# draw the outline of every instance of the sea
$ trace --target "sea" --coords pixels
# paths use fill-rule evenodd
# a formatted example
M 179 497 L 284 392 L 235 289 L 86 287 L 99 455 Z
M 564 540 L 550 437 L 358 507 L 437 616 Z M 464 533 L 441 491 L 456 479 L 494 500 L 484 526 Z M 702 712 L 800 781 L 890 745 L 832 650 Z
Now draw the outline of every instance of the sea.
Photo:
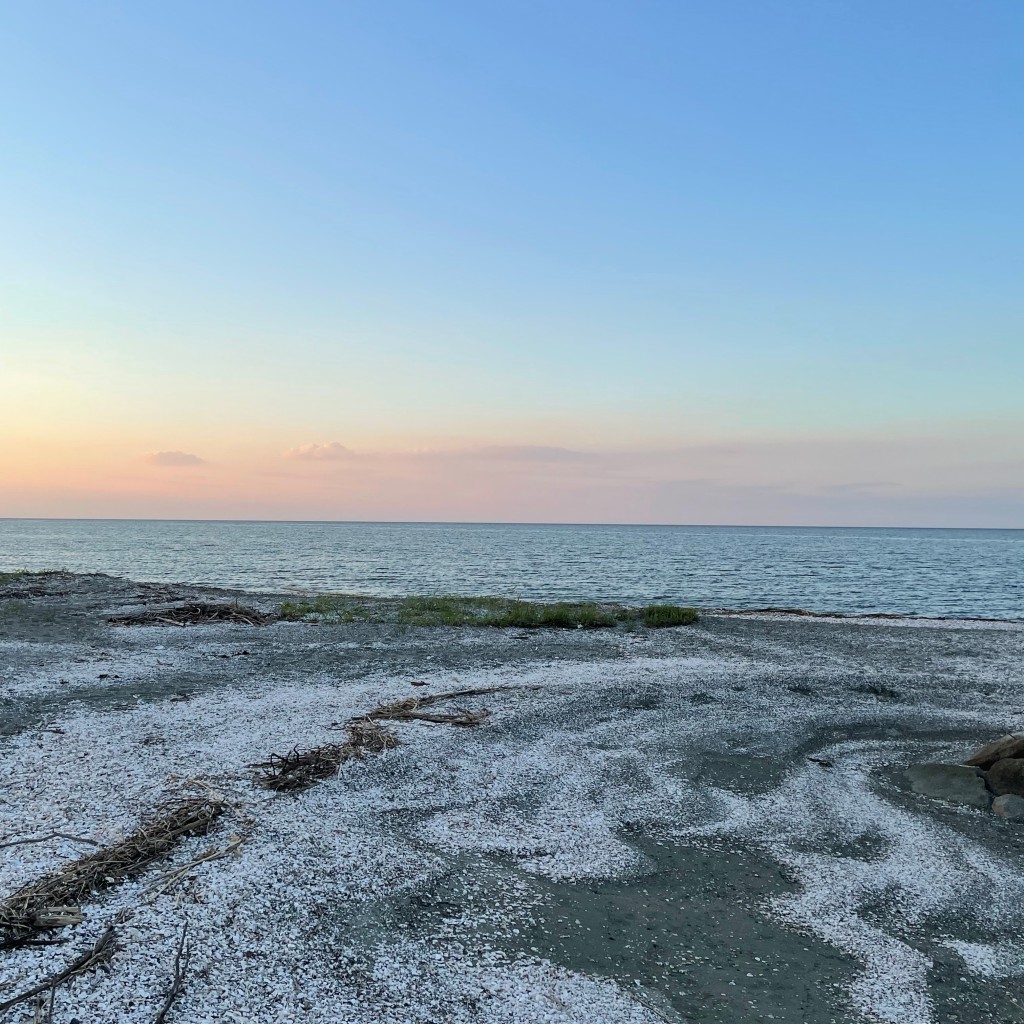
M 692 526 L 411 523 L 0 519 L 0 571 L 61 568 L 78 572 L 102 572 L 139 581 L 184 582 L 267 592 L 300 591 L 361 593 L 380 596 L 453 594 L 496 595 L 536 600 L 587 599 L 628 603 L 667 602 L 718 608 L 794 607 L 820 612 L 879 613 L 1024 619 L 1024 530 Z

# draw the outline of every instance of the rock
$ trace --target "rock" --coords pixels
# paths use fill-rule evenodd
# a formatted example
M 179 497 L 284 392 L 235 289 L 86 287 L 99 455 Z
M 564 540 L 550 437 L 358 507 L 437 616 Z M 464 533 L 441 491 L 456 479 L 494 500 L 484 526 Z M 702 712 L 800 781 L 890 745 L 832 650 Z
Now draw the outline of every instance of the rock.
M 989 769 L 987 774 L 989 788 L 997 795 L 1003 795 L 1010 794 L 1024 797 L 1024 758 L 1005 758 L 998 761 Z
M 992 804 L 992 810 L 997 815 L 1013 822 L 1024 822 L 1024 798 L 1016 795 L 1003 795 L 995 798 Z
M 913 766 L 907 770 L 906 775 L 914 792 L 934 799 L 987 810 L 991 803 L 991 795 L 986 789 L 984 773 L 977 767 L 931 763 Z
M 963 764 L 969 766 L 975 766 L 985 770 L 989 768 L 999 760 L 1010 758 L 1024 758 L 1024 733 L 1005 735 L 976 750 Z

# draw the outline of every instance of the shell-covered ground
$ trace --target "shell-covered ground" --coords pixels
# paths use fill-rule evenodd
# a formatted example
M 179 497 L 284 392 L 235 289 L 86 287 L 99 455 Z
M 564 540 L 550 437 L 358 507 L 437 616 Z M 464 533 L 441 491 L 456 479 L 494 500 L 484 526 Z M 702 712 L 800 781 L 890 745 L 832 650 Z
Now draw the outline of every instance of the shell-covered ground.
M 111 626 L 108 616 L 210 594 L 186 587 L 153 587 L 99 576 L 23 577 L 0 593 L 0 897 L 138 828 L 169 797 L 216 792 L 230 805 L 209 834 L 188 839 L 167 858 L 82 905 L 85 921 L 51 936 L 64 943 L 0 951 L 0 1004 L 67 966 L 114 921 L 117 947 L 107 969 L 80 975 L 56 989 L 51 1015 L 56 1024 L 151 1023 L 165 1001 L 184 924 L 190 955 L 166 1021 L 458 1024 L 699 1021 L 886 1022 L 1006 1022 L 1024 1019 L 1024 826 L 913 796 L 901 777 L 910 762 L 959 759 L 973 746 L 1024 725 L 1024 627 L 1013 624 L 705 616 L 694 626 L 657 630 L 532 631 L 307 623 Z M 337 775 L 298 793 L 269 793 L 248 765 L 291 750 L 342 741 L 344 723 L 387 701 L 492 685 L 510 688 L 453 702 L 491 715 L 475 728 L 414 721 L 393 723 L 399 746 L 346 762 Z M 38 999 L 8 1009 L 10 1021 L 36 1020 Z M 229 848 L 176 877 L 168 872 Z M 272 611 L 272 596 L 244 600 Z

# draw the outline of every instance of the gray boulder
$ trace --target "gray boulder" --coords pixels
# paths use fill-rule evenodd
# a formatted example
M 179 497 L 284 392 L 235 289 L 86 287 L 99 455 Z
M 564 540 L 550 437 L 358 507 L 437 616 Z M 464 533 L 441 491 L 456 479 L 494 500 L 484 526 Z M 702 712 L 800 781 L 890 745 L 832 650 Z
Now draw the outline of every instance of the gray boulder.
M 992 810 L 995 814 L 1012 822 L 1024 822 L 1024 798 L 1016 795 L 1004 795 L 994 798 L 992 805 Z
M 991 794 L 987 791 L 983 772 L 977 767 L 933 763 L 912 766 L 906 771 L 906 776 L 914 792 L 924 796 L 954 804 L 988 810 L 991 804 Z
M 996 795 L 1003 795 L 1010 794 L 1024 797 L 1024 758 L 1006 758 L 998 761 L 989 769 L 987 774 L 989 787 Z
M 968 766 L 974 766 L 986 770 L 998 761 L 1007 758 L 1024 758 L 1024 733 L 1005 735 L 976 750 L 963 763 Z

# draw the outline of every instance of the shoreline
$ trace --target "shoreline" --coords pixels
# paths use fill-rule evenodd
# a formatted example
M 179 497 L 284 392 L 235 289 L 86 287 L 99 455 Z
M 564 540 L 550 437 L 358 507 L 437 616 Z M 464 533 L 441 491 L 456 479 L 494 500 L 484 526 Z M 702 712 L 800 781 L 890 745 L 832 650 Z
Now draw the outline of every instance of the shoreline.
M 442 593 L 386 595 L 299 587 L 252 589 L 183 581 L 144 580 L 105 572 L 83 573 L 60 568 L 36 570 L 18 569 L 0 570 L 0 600 L 18 599 L 19 595 L 18 580 L 27 577 L 38 579 L 96 579 L 135 589 L 150 589 L 158 598 L 160 591 L 209 595 L 248 596 L 261 601 L 272 599 L 279 603 L 300 598 L 341 598 L 392 606 L 412 598 L 454 598 L 460 600 L 494 600 L 519 601 L 524 599 L 496 594 L 454 594 Z M 733 607 L 708 605 L 695 608 L 702 615 L 766 618 L 803 618 L 833 621 L 885 621 L 917 623 L 969 623 L 1024 626 L 1024 617 L 915 613 L 884 611 L 855 611 L 825 610 L 791 606 L 775 606 Z M 568 603 L 583 603 L 609 607 L 642 608 L 646 602 L 593 600 L 585 596 L 569 599 L 525 599 L 528 603 L 542 606 Z M 26 592 L 26 596 L 46 596 L 46 589 L 37 583 Z
M 184 1024 L 207 1020 L 401 1022 L 625 1021 L 877 1020 L 916 1024 L 1004 1022 L 1024 1000 L 1024 827 L 915 797 L 900 777 L 915 761 L 953 759 L 986 738 L 1024 727 L 1020 680 L 1024 627 L 985 624 L 705 613 L 696 625 L 665 629 L 532 630 L 403 626 L 373 622 L 109 626 L 110 615 L 225 591 L 73 575 L 60 593 L 28 595 L 19 614 L 0 616 L 0 779 L 0 840 L 56 832 L 106 843 L 130 832 L 161 799 L 214 787 L 232 808 L 207 836 L 188 839 L 161 864 L 89 901 L 68 945 L 0 952 L 0 986 L 19 989 L 62 965 L 129 909 L 110 972 L 83 975 L 55 998 L 54 1019 L 151 1021 L 166 992 L 183 921 L 187 916 L 193 958 L 171 1019 Z M 274 753 L 338 742 L 345 723 L 388 701 L 488 686 L 515 687 L 460 702 L 490 717 L 469 729 L 440 722 L 396 721 L 396 747 L 356 759 L 295 797 L 267 793 L 248 766 Z M 59 839 L 22 846 L 0 858 L 0 896 L 83 853 L 82 845 Z M 236 851 L 192 868 L 171 891 L 149 898 L 155 881 L 239 837 Z M 9 1019 L 32 1019 L 23 1005 Z

